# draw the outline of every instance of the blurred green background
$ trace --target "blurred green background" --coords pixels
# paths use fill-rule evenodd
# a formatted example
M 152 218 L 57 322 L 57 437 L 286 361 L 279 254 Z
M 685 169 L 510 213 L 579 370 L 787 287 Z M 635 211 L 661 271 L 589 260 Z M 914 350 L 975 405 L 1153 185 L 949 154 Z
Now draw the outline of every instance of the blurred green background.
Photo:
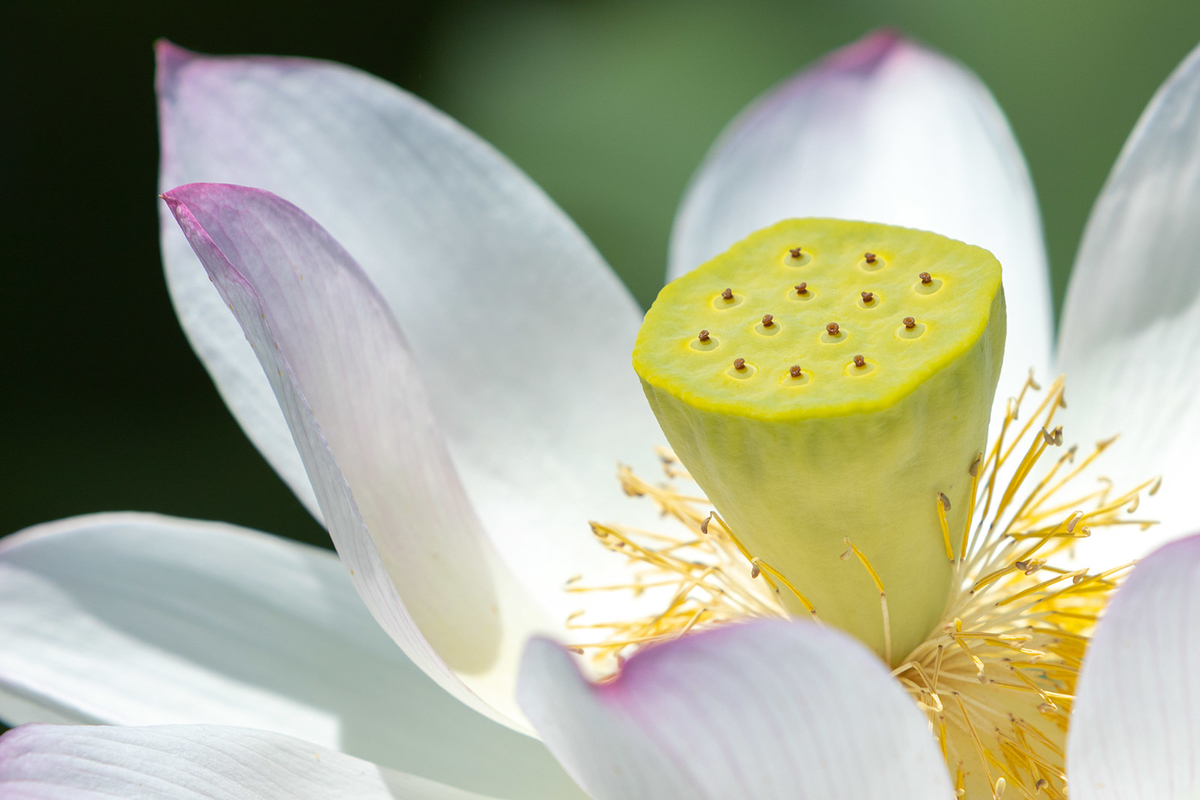
M 488 3 L 483 2 L 287 3 L 218 0 L 204 3 L 16 3 L 6 15 L 2 58 L 7 60 L 0 195 L 3 231 L 2 408 L 7 427 L 0 534 L 45 520 L 92 511 L 133 509 L 231 521 L 324 545 L 327 538 L 244 439 L 187 346 L 170 309 L 158 262 L 152 41 L 161 35 L 204 52 L 301 54 L 349 62 L 398 83 L 446 110 L 508 154 L 567 209 L 646 305 L 660 286 L 673 211 L 689 175 L 725 122 L 756 95 L 829 50 L 881 25 L 892 25 L 960 59 L 981 75 L 1005 108 L 1030 161 L 1045 220 L 1058 304 L 1089 207 L 1131 127 L 1154 90 L 1200 37 L 1200 5 L 1193 0 L 948 0 L 719 3 L 694 0 Z

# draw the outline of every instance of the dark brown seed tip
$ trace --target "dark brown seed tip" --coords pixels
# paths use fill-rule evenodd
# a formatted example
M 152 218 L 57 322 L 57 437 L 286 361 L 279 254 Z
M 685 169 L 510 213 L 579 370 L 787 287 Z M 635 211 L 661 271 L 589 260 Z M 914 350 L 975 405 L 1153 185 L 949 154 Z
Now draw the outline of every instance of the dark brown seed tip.
M 907 329 L 911 329 L 915 328 L 916 323 L 914 317 L 906 317 L 903 319 L 903 323 Z
M 865 263 L 872 264 L 876 262 L 877 256 L 873 253 L 867 251 L 864 255 Z
M 700 342 L 706 342 L 710 341 L 710 336 L 708 330 L 701 330 L 698 337 Z
M 730 288 L 726 288 L 721 292 L 721 297 L 727 301 L 733 299 L 733 294 Z
M 789 371 L 791 377 L 796 378 L 801 377 L 802 373 L 801 367 L 798 365 L 793 365 Z
M 868 291 L 864 291 L 860 293 L 864 303 L 869 303 L 873 302 L 874 297 L 872 292 Z
M 798 295 L 802 295 L 807 294 L 807 282 L 803 282 L 795 286 L 796 291 Z
M 802 248 L 800 247 L 790 248 L 790 254 L 792 258 L 797 259 L 802 258 Z
M 764 328 L 770 328 L 774 325 L 773 320 L 773 315 L 767 314 L 762 317 L 762 324 Z
M 861 355 L 855 355 L 853 358 L 854 363 L 857 368 L 860 368 L 864 367 L 866 363 L 864 357 Z
M 734 362 L 734 368 L 738 370 L 743 370 L 745 367 L 745 358 L 737 358 Z
M 826 325 L 826 329 L 829 335 L 834 336 L 838 336 L 840 331 L 838 323 L 832 322 Z
M 931 275 L 927 272 L 923 272 L 918 275 L 922 283 L 923 284 L 928 285 L 932 283 L 932 279 Z

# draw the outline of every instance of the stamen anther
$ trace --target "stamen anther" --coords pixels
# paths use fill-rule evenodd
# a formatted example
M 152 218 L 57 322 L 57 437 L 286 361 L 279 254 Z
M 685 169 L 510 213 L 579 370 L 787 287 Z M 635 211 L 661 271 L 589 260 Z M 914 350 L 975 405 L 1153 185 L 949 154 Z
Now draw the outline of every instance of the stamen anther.
M 856 368 L 861 368 L 865 367 L 866 363 L 864 357 L 861 355 L 854 355 L 853 360 Z
M 802 373 L 801 367 L 798 365 L 793 365 L 789 371 L 791 377 L 796 378 L 801 377 Z
M 802 248 L 798 246 L 799 247 L 791 248 L 789 252 L 792 258 L 797 259 L 802 258 Z
M 877 259 L 876 254 L 869 252 L 865 252 L 864 257 L 866 263 L 871 264 L 875 263 Z
M 826 330 L 830 336 L 838 336 L 840 332 L 839 325 L 835 322 L 831 322 L 826 325 Z
M 919 277 L 923 285 L 930 285 L 932 282 L 932 278 L 929 272 L 921 272 L 918 277 Z
M 700 342 L 706 342 L 710 341 L 709 331 L 705 329 L 700 331 L 698 338 Z
M 916 324 L 915 319 L 910 316 L 903 319 L 903 323 L 907 329 L 911 329 L 915 328 Z
M 873 292 L 868 291 L 864 291 L 860 293 L 864 303 L 868 304 L 872 303 L 874 299 Z
M 721 296 L 724 300 L 728 301 L 733 299 L 733 294 L 730 288 L 726 288 L 721 292 Z
M 765 314 L 762 318 L 762 324 L 764 328 L 770 328 L 774 325 L 773 320 L 773 315 L 769 314 Z
M 807 282 L 803 282 L 795 286 L 796 291 L 798 295 L 803 295 L 807 294 Z
M 738 358 L 734 360 L 733 365 L 735 369 L 740 370 L 745 369 L 745 358 Z

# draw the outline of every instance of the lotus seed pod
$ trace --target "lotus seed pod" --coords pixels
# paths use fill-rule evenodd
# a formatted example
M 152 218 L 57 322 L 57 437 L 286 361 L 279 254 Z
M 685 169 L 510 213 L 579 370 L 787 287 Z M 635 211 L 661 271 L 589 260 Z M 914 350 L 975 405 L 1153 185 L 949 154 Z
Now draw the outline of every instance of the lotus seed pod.
M 663 289 L 645 317 L 633 354 L 634 366 L 667 439 L 761 574 L 774 582 L 790 611 L 805 615 L 810 604 L 821 621 L 847 630 L 898 664 L 939 622 L 971 509 L 972 473 L 982 451 L 1005 342 L 1005 310 L 999 263 L 988 251 L 928 232 L 870 223 L 794 218 L 755 233 Z

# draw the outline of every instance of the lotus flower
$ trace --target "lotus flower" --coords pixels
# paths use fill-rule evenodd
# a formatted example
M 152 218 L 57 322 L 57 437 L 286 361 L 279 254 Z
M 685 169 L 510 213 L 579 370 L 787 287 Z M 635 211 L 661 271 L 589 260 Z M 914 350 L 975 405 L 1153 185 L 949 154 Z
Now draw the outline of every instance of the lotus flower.
M 653 527 L 655 506 L 630 499 L 610 473 L 618 460 L 644 473 L 662 437 L 628 362 L 642 312 L 582 234 L 521 171 L 453 121 L 392 85 L 344 66 L 299 59 L 203 57 L 163 43 L 159 49 L 164 259 L 170 292 L 185 331 L 244 431 L 331 535 L 339 556 L 233 526 L 135 514 L 103 514 L 48 523 L 5 538 L 0 546 L 0 718 L 21 726 L 0 737 L 0 795 L 6 798 L 262 798 L 673 797 L 940 798 L 965 788 L 940 746 L 931 690 L 912 686 L 861 643 L 839 630 L 754 614 L 638 649 L 602 682 L 557 641 L 580 642 L 562 622 L 583 602 L 589 619 L 663 618 L 623 595 L 564 593 L 563 581 L 582 572 L 594 584 L 632 585 L 626 560 L 602 557 L 585 526 L 590 518 Z M 989 248 L 1004 266 L 1009 335 L 998 398 L 1022 393 L 1027 370 L 1064 369 L 1073 387 L 1069 423 L 1080 440 L 1124 434 L 1104 455 L 1113 479 L 1166 474 L 1155 508 L 1160 525 L 1075 555 L 1116 564 L 1197 527 L 1188 487 L 1196 475 L 1197 283 L 1188 277 L 1200 229 L 1200 50 L 1192 53 L 1150 102 L 1097 201 L 1077 257 L 1055 352 L 1045 259 L 1031 181 L 1006 121 L 985 87 L 962 66 L 891 33 L 875 34 L 832 54 L 755 102 L 723 134 L 689 186 L 672 232 L 669 276 L 679 276 L 760 227 L 793 215 L 867 219 L 930 230 Z M 1065 757 L 1072 798 L 1192 798 L 1199 790 L 1200 695 L 1191 623 L 1200 606 L 1200 538 L 1171 542 L 1137 565 L 1098 626 L 1073 695 L 1043 698 L 1071 726 Z M 1035 724 L 1028 733 L 970 729 L 982 760 L 968 796 L 1063 796 L 1062 751 L 1048 757 Z M 1042 669 L 1076 671 L 1082 649 L 1065 648 L 1066 626 Z M 977 702 L 967 690 L 942 692 L 945 706 Z M 1013 422 L 1013 407 L 998 403 L 992 432 Z M 624 488 L 653 494 L 625 472 Z

